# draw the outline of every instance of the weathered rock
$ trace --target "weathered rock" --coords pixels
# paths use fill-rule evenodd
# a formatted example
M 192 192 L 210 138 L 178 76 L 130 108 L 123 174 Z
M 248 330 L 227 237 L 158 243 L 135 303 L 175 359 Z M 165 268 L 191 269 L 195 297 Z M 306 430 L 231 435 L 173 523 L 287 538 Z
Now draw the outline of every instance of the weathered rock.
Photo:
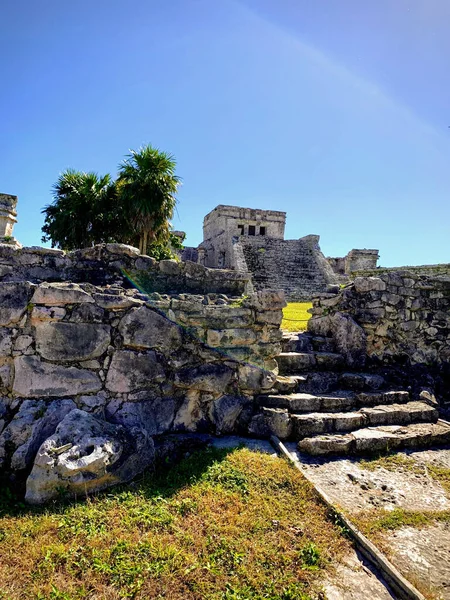
M 331 317 L 331 321 L 333 332 L 333 336 L 336 346 L 337 351 L 343 355 L 345 360 L 346 364 L 355 368 L 362 368 L 366 362 L 367 342 L 367 335 L 363 328 L 354 321 L 350 315 L 341 313 L 337 313 Z
M 129 347 L 140 348 L 152 348 L 164 352 L 177 350 L 182 345 L 182 335 L 179 326 L 174 323 L 165 317 L 146 307 L 142 307 L 131 309 L 129 313 L 122 319 L 119 325 L 119 331 L 123 337 L 124 345 Z
M 100 356 L 105 353 L 111 341 L 110 326 L 102 324 L 89 323 L 48 322 L 40 324 L 36 326 L 36 350 L 42 357 L 48 360 L 63 361 L 72 361 L 89 360 Z
M 101 307 L 105 309 L 112 310 L 121 310 L 142 305 L 144 301 L 127 296 L 122 295 L 104 294 L 94 293 L 93 297 L 96 303 Z
M 195 368 L 183 369 L 177 373 L 174 382 L 177 387 L 210 392 L 223 393 L 232 380 L 233 374 L 233 370 L 229 367 L 220 363 L 208 363 Z
M 211 404 L 210 413 L 210 417 L 216 428 L 216 433 L 218 435 L 231 433 L 236 430 L 236 423 L 247 401 L 245 399 L 238 397 L 229 395 L 225 395 L 217 399 Z
M 256 392 L 263 390 L 268 390 L 273 387 L 278 377 L 272 372 L 253 365 L 245 364 L 241 364 L 238 369 L 239 381 L 240 386 L 244 389 Z
M 82 410 L 75 409 L 68 414 L 58 426 L 54 434 L 41 445 L 35 459 L 33 468 L 26 485 L 26 501 L 32 504 L 41 504 L 57 497 L 62 490 L 72 496 L 83 496 L 106 488 L 115 484 L 129 481 L 154 462 L 154 441 L 142 430 L 135 429 L 129 432 L 121 426 L 107 423 Z
M 8 326 L 19 322 L 26 311 L 32 291 L 33 287 L 29 282 L 22 282 L 8 283 L 0 282 L 0 326 Z
M 31 312 L 31 324 L 34 325 L 38 324 L 39 322 L 56 321 L 62 320 L 66 315 L 66 309 L 62 307 L 58 307 L 34 306 Z
M 107 420 L 113 423 L 122 425 L 128 429 L 136 427 L 146 430 L 149 435 L 159 435 L 169 431 L 173 422 L 178 405 L 177 401 L 173 398 L 157 398 L 138 402 L 123 402 L 117 399 L 110 401 L 106 408 L 105 415 Z
M 57 400 L 47 403 L 42 400 L 24 400 L 20 406 L 19 410 L 0 436 L 0 468 L 7 466 L 6 462 L 10 457 L 10 469 L 15 470 L 22 470 L 30 467 L 37 451 L 40 446 L 48 437 L 54 433 L 57 426 L 70 411 L 77 407 L 72 400 L 65 400 Z
M 86 303 L 93 303 L 94 299 L 77 284 L 73 283 L 42 283 L 36 290 L 31 300 L 31 304 L 42 304 L 50 306 L 64 306 L 69 304 Z
M 14 359 L 15 374 L 13 388 L 13 394 L 23 397 L 50 397 L 73 396 L 84 393 L 96 393 L 101 389 L 102 383 L 96 374 L 86 370 L 73 367 L 66 367 L 43 362 L 37 356 L 19 356 Z
M 386 283 L 382 279 L 375 277 L 356 277 L 354 280 L 355 289 L 358 293 L 363 292 L 363 293 L 373 291 L 382 291 L 386 290 Z
M 125 350 L 115 352 L 111 362 L 106 380 L 106 388 L 112 392 L 121 393 L 125 393 L 147 388 L 165 380 L 165 375 L 163 367 L 157 360 L 155 352 L 139 353 Z

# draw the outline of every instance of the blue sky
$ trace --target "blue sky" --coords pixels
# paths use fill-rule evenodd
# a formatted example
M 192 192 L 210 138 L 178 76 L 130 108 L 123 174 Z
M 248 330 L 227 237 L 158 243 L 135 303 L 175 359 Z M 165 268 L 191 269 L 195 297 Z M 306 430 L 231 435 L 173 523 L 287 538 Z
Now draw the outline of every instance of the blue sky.
M 344 255 L 350 248 L 379 248 L 383 266 L 450 262 L 450 2 L 446 0 L 317 0 L 136 0 L 130 4 L 113 0 L 4 0 L 0 24 L 1 90 L 0 99 L 0 191 L 19 195 L 19 222 L 14 234 L 24 245 L 40 245 L 43 207 L 51 201 L 51 186 L 65 167 L 115 174 L 119 162 L 128 150 L 149 142 L 175 155 L 183 182 L 174 227 L 187 231 L 189 246 L 201 242 L 203 216 L 219 203 L 287 211 L 287 238 L 296 238 L 312 233 L 320 234 L 322 250 L 328 255 Z

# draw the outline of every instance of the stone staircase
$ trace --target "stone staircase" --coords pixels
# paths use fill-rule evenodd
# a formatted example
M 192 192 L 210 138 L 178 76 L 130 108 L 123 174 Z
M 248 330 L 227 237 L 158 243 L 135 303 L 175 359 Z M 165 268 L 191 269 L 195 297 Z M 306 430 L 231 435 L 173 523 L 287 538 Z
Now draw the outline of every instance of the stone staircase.
M 411 398 L 409 391 L 402 389 L 392 389 L 381 374 L 348 370 L 343 356 L 336 352 L 332 339 L 304 333 L 283 333 L 282 352 L 277 358 L 280 374 L 271 393 L 259 396 L 257 400 L 259 408 L 249 425 L 249 434 L 260 436 L 276 435 L 282 440 L 298 441 L 299 450 L 315 455 L 363 453 L 450 443 L 450 423 L 440 420 L 437 405 L 432 396 L 425 391 L 417 398 Z

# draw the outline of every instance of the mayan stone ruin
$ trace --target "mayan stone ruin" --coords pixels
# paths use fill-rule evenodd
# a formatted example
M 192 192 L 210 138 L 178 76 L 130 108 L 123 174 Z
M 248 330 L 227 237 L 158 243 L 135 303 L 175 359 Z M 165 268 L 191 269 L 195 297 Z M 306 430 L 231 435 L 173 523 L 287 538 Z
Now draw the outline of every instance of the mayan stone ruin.
M 219 206 L 205 218 L 205 240 L 198 249 L 185 249 L 195 260 L 155 260 L 124 244 L 102 244 L 70 252 L 40 247 L 23 248 L 12 238 L 16 198 L 5 195 L 4 242 L 0 244 L 0 470 L 23 481 L 26 500 L 34 504 L 49 501 L 63 488 L 69 495 L 87 494 L 133 478 L 178 444 L 207 443 L 208 437 L 234 434 L 269 439 L 273 434 L 312 455 L 358 454 L 396 448 L 412 448 L 450 442 L 450 425 L 441 418 L 449 401 L 450 361 L 450 281 L 448 264 L 386 270 L 376 266 L 377 250 L 353 250 L 343 259 L 325 259 L 318 245 L 318 235 L 284 241 L 285 213 Z M 315 298 L 306 333 L 284 333 L 280 328 L 287 298 Z

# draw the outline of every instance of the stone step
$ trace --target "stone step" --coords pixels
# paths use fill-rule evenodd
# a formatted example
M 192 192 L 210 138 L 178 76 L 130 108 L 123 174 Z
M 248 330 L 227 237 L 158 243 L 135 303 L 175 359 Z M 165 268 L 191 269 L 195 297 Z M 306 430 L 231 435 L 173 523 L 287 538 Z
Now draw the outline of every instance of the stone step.
M 343 411 L 352 409 L 357 406 L 357 400 L 355 395 L 349 391 L 340 393 L 325 395 L 320 395 L 304 393 L 282 394 L 274 394 L 262 395 L 257 398 L 257 401 L 260 406 L 287 409 L 289 413 L 304 413 L 324 411 Z
M 338 389 L 345 389 L 355 391 L 370 391 L 377 390 L 385 386 L 385 379 L 377 374 L 340 372 L 326 371 L 317 371 L 303 374 L 303 378 L 297 381 L 298 384 L 294 391 L 309 393 L 323 393 L 332 392 Z
M 415 401 L 404 404 L 383 405 L 365 408 L 359 410 L 339 413 L 319 413 L 295 414 L 291 415 L 293 434 L 294 439 L 298 440 L 313 435 L 338 432 L 338 433 L 354 431 L 363 427 L 385 425 L 404 425 L 421 422 L 437 422 L 439 415 L 438 411 L 434 407 L 422 402 Z
M 286 394 L 292 393 L 297 391 L 299 385 L 306 382 L 306 376 L 300 375 L 295 375 L 291 376 L 278 376 L 273 387 L 273 392 L 277 393 Z
M 315 351 L 326 352 L 335 352 L 335 344 L 333 339 L 322 336 L 315 336 L 305 332 L 298 333 L 296 332 L 284 332 L 281 343 L 283 352 L 311 352 Z
M 356 393 L 347 390 L 343 391 L 338 391 L 327 394 L 315 394 L 298 392 L 296 393 L 282 393 L 262 395 L 257 397 L 258 406 L 287 409 L 289 413 L 330 412 L 340 412 L 367 407 L 372 407 L 384 405 L 401 404 L 409 402 L 410 398 L 408 391 L 400 391 L 396 390 L 375 392 L 364 392 Z
M 405 448 L 428 447 L 434 445 L 450 444 L 450 423 L 439 419 L 436 423 L 417 423 L 406 425 L 387 425 L 363 428 L 346 434 L 337 434 L 321 435 L 305 438 L 298 443 L 299 450 L 313 455 L 352 454 L 359 454 L 383 452 Z
M 344 358 L 341 354 L 326 352 L 282 352 L 276 357 L 279 367 L 279 372 L 283 375 L 298 374 L 302 372 L 314 370 L 325 370 L 344 367 Z

